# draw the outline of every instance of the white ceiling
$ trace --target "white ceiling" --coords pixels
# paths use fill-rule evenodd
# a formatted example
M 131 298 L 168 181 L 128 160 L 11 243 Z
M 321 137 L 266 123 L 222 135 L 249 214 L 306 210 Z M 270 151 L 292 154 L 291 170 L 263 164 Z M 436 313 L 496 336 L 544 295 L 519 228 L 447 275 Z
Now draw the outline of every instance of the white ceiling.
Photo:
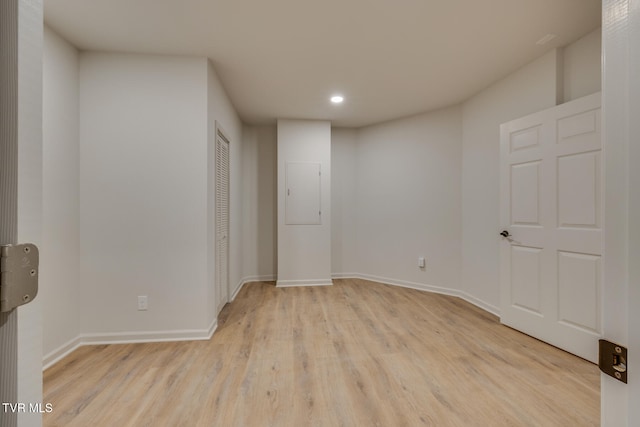
M 290 118 L 331 120 L 335 126 L 357 127 L 435 109 L 460 102 L 552 48 L 570 43 L 600 25 L 601 0 L 208 0 L 44 0 L 45 22 L 81 50 L 198 55 L 211 58 L 219 76 L 240 116 L 246 123 L 266 123 L 278 118 Z M 345 102 L 338 106 L 331 105 L 328 98 L 335 93 L 344 94 Z M 558 34 L 557 38 L 543 46 L 535 45 L 547 33 Z

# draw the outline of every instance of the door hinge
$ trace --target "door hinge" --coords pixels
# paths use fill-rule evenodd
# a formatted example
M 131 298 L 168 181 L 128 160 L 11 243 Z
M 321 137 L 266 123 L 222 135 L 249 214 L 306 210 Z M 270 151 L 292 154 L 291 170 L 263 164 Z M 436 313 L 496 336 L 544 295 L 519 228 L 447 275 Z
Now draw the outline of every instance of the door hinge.
M 600 338 L 599 343 L 599 367 L 602 372 L 626 384 L 627 382 L 627 348 Z
M 38 291 L 39 259 L 39 252 L 37 247 L 33 244 L 21 244 L 17 245 L 0 245 L 0 312 L 7 312 L 21 305 L 23 305 L 33 300 L 36 296 Z

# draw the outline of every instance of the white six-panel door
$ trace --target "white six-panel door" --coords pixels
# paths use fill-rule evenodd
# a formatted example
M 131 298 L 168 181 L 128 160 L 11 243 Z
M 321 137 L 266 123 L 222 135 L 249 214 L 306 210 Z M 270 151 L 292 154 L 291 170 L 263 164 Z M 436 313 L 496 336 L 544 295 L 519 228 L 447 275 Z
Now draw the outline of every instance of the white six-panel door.
M 597 361 L 598 342 L 601 332 L 602 198 L 600 112 L 600 94 L 595 94 L 506 123 L 501 126 L 501 225 L 511 235 L 501 238 L 501 321 L 505 324 L 593 362 Z

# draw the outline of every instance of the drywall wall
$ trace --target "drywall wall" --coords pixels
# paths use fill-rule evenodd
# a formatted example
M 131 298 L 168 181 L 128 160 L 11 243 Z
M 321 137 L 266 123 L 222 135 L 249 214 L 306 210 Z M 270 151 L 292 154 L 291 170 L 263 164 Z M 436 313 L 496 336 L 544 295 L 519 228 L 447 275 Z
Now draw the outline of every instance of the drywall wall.
M 258 280 L 275 280 L 277 271 L 277 127 L 268 125 L 260 126 L 244 125 L 243 130 L 243 231 L 243 281 Z M 356 270 L 356 153 L 357 129 L 349 129 L 331 128 L 331 264 L 333 277 L 353 277 Z
M 79 253 L 79 107 L 79 54 L 75 48 L 46 26 L 44 30 L 43 61 L 43 238 L 41 247 L 39 297 L 43 302 L 43 351 L 45 355 L 50 354 L 66 343 L 75 339 L 81 333 L 78 318 L 80 312 Z
M 564 93 L 563 98 L 565 103 L 572 100 L 600 91 L 601 85 L 601 68 L 602 46 L 601 28 L 598 28 L 563 49 L 563 64 L 564 82 L 563 87 Z
M 463 204 L 459 211 L 461 228 L 459 241 L 462 260 L 458 265 L 462 277 L 455 278 L 456 272 L 441 273 L 428 278 L 429 261 L 431 257 L 427 256 L 427 270 L 417 269 L 418 246 L 414 235 L 407 237 L 412 254 L 389 250 L 380 242 L 372 246 L 371 227 L 368 223 L 381 216 L 372 202 L 359 201 L 380 197 L 374 185 L 369 186 L 360 180 L 365 177 L 368 163 L 375 157 L 376 144 L 367 144 L 371 134 L 375 135 L 377 129 L 388 129 L 389 140 L 411 133 L 416 120 L 426 120 L 436 112 L 426 113 L 415 117 L 358 129 L 332 129 L 332 272 L 335 277 L 366 275 L 397 283 L 426 285 L 456 292 L 486 309 L 498 313 L 498 229 L 498 197 L 499 125 L 504 122 L 554 105 L 565 96 L 573 98 L 599 90 L 599 83 L 595 77 L 599 74 L 598 51 L 600 32 L 596 30 L 563 49 L 553 50 L 482 91 L 461 105 L 460 139 L 451 143 L 461 145 L 460 189 L 451 188 L 451 179 L 438 179 L 433 181 L 446 182 L 447 194 L 459 193 Z M 400 215 L 411 223 L 418 223 L 421 219 L 413 216 L 411 209 L 400 208 L 398 214 L 386 215 L 391 222 Z M 407 157 L 420 157 L 420 145 L 403 144 L 402 149 L 407 151 Z M 415 202 L 410 194 L 400 195 L 402 207 Z M 264 162 L 252 151 L 251 161 L 260 165 Z M 251 269 L 251 275 L 269 274 L 267 270 Z M 391 252 L 399 258 L 388 264 L 387 252 Z M 402 176 L 407 171 L 399 168 L 390 174 Z M 367 173 L 383 172 L 385 167 L 379 164 L 379 169 L 373 168 Z M 262 201 L 270 198 L 266 192 L 258 191 Z M 269 253 L 261 244 L 257 246 L 257 253 Z M 246 176 L 250 176 L 252 167 L 246 166 Z M 253 215 L 247 205 L 246 218 Z M 429 228 L 440 228 L 435 220 Z M 386 226 L 380 226 L 382 234 L 386 232 Z M 245 239 L 245 245 L 252 245 L 251 240 Z M 423 195 L 423 191 L 415 190 L 416 195 Z M 249 259 L 256 256 L 249 252 Z M 558 93 L 563 87 L 566 93 Z
M 333 277 L 353 277 L 357 269 L 356 261 L 357 257 L 356 236 L 357 223 L 356 210 L 357 140 L 358 131 L 354 129 L 331 128 L 331 166 L 332 170 L 331 193 L 331 233 L 332 273 Z
M 458 289 L 460 285 L 461 255 L 461 194 L 461 110 L 458 106 L 359 129 L 357 136 L 356 197 L 357 273 L 376 280 L 392 279 L 393 282 L 426 289 Z M 426 266 L 423 270 L 417 266 L 420 255 L 426 257 Z
M 462 277 L 463 291 L 486 304 L 491 311 L 499 312 L 499 274 L 498 233 L 502 226 L 499 222 L 499 124 L 556 105 L 558 101 L 558 91 L 563 88 L 563 97 L 566 101 L 600 91 L 600 30 L 596 30 L 561 50 L 553 50 L 482 91 L 463 103 L 462 232 L 462 246 L 463 268 Z
M 464 291 L 487 304 L 492 311 L 499 312 L 499 227 L 499 124 L 556 105 L 557 85 L 557 57 L 555 49 L 479 93 L 463 104 L 462 148 L 462 281 Z
M 242 124 L 221 83 L 211 62 L 206 59 L 207 85 L 207 158 L 207 179 L 206 183 L 207 201 L 207 316 L 208 324 L 213 324 L 216 320 L 219 311 L 225 303 L 229 301 L 233 292 L 240 285 L 242 274 L 242 189 L 243 183 Z M 216 301 L 215 282 L 215 198 L 215 153 L 216 129 L 220 129 L 229 141 L 229 266 L 228 283 L 222 293 L 223 301 Z
M 126 338 L 139 339 L 170 336 L 176 331 L 204 331 L 208 325 L 207 307 L 208 284 L 207 198 L 208 158 L 208 68 L 207 59 L 169 56 L 95 53 L 88 52 L 80 55 L 80 268 L 83 332 L 113 340 L 121 333 Z M 148 311 L 137 311 L 137 295 L 148 295 Z
M 242 154 L 243 166 L 242 212 L 243 224 L 242 232 L 243 248 L 242 260 L 243 264 L 243 281 L 258 280 L 275 280 L 277 272 L 277 132 L 276 126 L 252 126 L 244 125 L 243 130 L 243 150 Z
M 241 245 L 242 125 L 208 59 L 164 56 L 87 53 L 80 54 L 51 30 L 46 29 L 44 123 L 45 129 L 44 175 L 45 245 L 56 245 L 43 260 L 47 280 L 43 282 L 46 300 L 45 324 L 51 333 L 45 334 L 45 365 L 49 364 L 81 342 L 205 338 L 213 329 L 219 309 L 224 302 L 215 300 L 213 232 L 215 219 L 213 212 L 214 140 L 217 125 L 224 130 L 231 143 L 230 184 L 231 199 L 230 292 L 242 279 Z M 148 295 L 149 310 L 137 311 L 137 295 Z
M 289 120 L 278 120 L 277 142 L 278 196 L 278 259 L 277 286 L 326 285 L 331 283 L 331 133 L 330 122 L 324 121 Z M 286 217 L 287 191 L 287 163 L 319 163 L 321 173 L 319 185 L 320 208 L 322 212 L 318 225 L 287 224 Z M 289 186 L 296 183 L 288 182 Z M 290 197 L 297 197 L 296 193 Z

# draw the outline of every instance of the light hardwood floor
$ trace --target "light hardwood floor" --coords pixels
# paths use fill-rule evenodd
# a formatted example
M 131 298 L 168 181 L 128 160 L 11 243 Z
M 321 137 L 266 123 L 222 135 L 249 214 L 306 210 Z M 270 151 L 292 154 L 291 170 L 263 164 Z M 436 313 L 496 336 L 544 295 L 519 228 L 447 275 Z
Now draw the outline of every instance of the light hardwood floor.
M 220 315 L 218 330 L 210 341 L 89 346 L 80 348 L 44 372 L 44 402 L 53 404 L 53 412 L 44 416 L 44 426 L 361 426 L 597 426 L 600 418 L 599 373 L 597 366 L 499 324 L 497 318 L 457 298 L 358 280 L 335 280 L 333 287 L 275 288 L 273 283 L 258 282 L 245 285 L 236 299 Z

